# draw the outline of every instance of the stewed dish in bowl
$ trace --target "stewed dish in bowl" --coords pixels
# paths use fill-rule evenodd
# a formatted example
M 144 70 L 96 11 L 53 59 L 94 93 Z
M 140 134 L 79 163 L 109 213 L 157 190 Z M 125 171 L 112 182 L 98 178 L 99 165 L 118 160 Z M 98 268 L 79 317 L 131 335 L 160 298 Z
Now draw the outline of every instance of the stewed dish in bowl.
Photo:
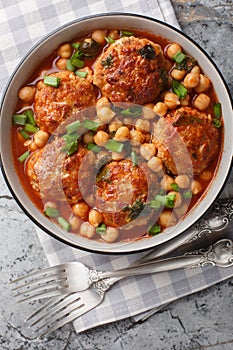
M 76 247 L 98 252 L 119 253 L 134 252 L 153 247 L 179 235 L 197 221 L 211 205 L 223 186 L 230 168 L 232 153 L 232 111 L 228 90 L 216 66 L 197 44 L 177 30 L 161 22 L 145 17 L 127 14 L 104 14 L 75 21 L 55 30 L 35 46 L 22 61 L 13 74 L 3 96 L 1 116 L 1 161 L 6 180 L 16 199 L 29 216 L 43 229 L 56 238 Z

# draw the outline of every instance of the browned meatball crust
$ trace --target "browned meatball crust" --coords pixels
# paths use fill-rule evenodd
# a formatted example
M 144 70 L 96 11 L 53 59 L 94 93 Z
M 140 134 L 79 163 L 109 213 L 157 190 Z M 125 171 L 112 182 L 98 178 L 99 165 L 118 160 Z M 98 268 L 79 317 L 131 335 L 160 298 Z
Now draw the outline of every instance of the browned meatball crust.
M 96 89 L 92 83 L 92 74 L 90 69 L 86 68 L 88 72 L 87 78 L 81 78 L 77 76 L 72 72 L 66 71 L 54 73 L 50 75 L 61 79 L 58 88 L 46 85 L 43 81 L 39 81 L 37 85 L 37 91 L 35 97 L 34 109 L 37 125 L 43 130 L 53 133 L 63 121 L 67 119 L 73 112 L 95 105 L 96 99 Z
M 158 150 L 158 155 L 163 161 L 166 167 L 172 174 L 176 175 L 179 173 L 187 173 L 191 172 L 195 175 L 201 174 L 211 161 L 218 153 L 220 142 L 220 131 L 214 125 L 211 116 L 190 107 L 183 107 L 176 110 L 173 116 L 170 112 L 165 118 L 161 118 L 155 125 L 154 132 L 154 142 Z
M 105 224 L 109 226 L 120 227 L 126 224 L 130 221 L 129 212 L 127 209 L 137 202 L 138 203 L 143 203 L 147 200 L 148 184 L 146 174 L 140 167 L 133 166 L 131 160 L 127 159 L 118 162 L 114 161 L 104 166 L 100 174 L 97 176 L 96 203 L 97 208 L 102 212 Z
M 131 36 L 119 39 L 108 47 L 100 56 L 94 66 L 94 78 L 93 82 L 101 89 L 102 94 L 108 98 L 113 102 L 130 102 L 138 104 L 143 104 L 154 101 L 164 87 L 167 75 L 165 68 L 165 62 L 161 47 L 147 39 L 143 38 L 142 39 Z
M 80 146 L 77 152 L 70 156 L 66 156 L 61 150 L 62 146 L 64 145 L 64 141 L 60 139 L 61 140 L 56 140 L 47 145 L 46 147 L 35 152 L 31 155 L 27 162 L 26 171 L 33 189 L 45 200 L 53 200 L 51 199 L 66 201 L 71 205 L 75 204 L 82 199 L 78 184 L 78 174 L 81 163 L 85 155 L 88 151 Z

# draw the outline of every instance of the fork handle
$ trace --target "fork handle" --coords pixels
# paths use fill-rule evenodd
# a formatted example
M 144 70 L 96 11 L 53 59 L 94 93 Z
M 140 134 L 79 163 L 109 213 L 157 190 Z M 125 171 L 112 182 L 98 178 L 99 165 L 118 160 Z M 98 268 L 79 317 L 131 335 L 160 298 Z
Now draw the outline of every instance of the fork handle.
M 111 277 L 126 276 L 137 275 L 151 273 L 155 273 L 174 270 L 182 268 L 188 268 L 199 267 L 207 265 L 217 266 L 224 267 L 229 267 L 233 265 L 233 242 L 229 239 L 221 239 L 206 249 L 200 249 L 186 254 L 182 256 L 154 261 L 150 261 L 141 265 L 128 268 L 116 271 L 106 272 L 102 272 L 101 278 Z
M 103 272 L 101 275 L 101 278 L 116 277 L 124 277 L 129 276 L 146 274 L 163 272 L 165 271 L 169 271 L 178 269 L 192 267 L 197 266 L 201 263 L 202 257 L 203 256 L 183 256 L 181 257 L 171 258 L 164 260 L 157 260 L 157 261 L 153 263 L 149 262 L 139 266 L 128 268 L 116 271 Z

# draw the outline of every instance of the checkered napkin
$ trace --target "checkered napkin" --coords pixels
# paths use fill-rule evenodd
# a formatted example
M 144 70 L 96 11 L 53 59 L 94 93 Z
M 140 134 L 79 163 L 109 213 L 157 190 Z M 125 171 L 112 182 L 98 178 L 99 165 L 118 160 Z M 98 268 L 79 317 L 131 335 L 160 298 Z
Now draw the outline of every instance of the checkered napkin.
M 0 54 L 0 83 L 3 87 L 16 65 L 30 47 L 39 39 L 57 27 L 70 21 L 83 16 L 105 12 L 132 12 L 147 15 L 168 22 L 178 28 L 178 24 L 173 9 L 169 0 L 126 0 L 122 1 L 102 0 L 6 0 L 0 0 L 0 43 L 1 47 Z M 77 332 L 106 323 L 133 316 L 140 320 L 141 314 L 186 295 L 193 293 L 233 276 L 233 268 L 223 269 L 212 267 L 207 267 L 187 270 L 181 270 L 153 275 L 127 278 L 119 282 L 108 291 L 102 304 L 74 322 L 74 326 Z M 103 270 L 109 270 L 125 267 L 142 256 L 142 254 L 137 254 L 112 256 L 90 253 L 69 247 L 52 238 L 41 230 L 37 229 L 38 235 L 50 265 L 71 261 L 80 261 L 92 268 Z M 233 196 L 233 176 L 231 176 L 225 189 L 224 196 Z M 229 225 L 223 236 L 232 237 L 233 225 Z

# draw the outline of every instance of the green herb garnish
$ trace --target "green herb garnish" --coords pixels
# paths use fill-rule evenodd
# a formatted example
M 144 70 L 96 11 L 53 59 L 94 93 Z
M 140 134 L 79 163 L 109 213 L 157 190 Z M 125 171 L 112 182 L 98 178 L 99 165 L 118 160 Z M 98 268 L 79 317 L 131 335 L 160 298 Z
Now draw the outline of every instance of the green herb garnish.
M 156 57 L 155 49 L 151 46 L 153 45 L 148 44 L 146 45 L 138 51 L 141 56 L 146 59 L 149 60 L 155 59 Z
M 149 226 L 148 233 L 152 236 L 153 236 L 161 232 L 161 226 L 157 224 L 154 225 L 150 227 Z
M 137 153 L 134 151 L 131 152 L 131 157 L 133 166 L 137 166 L 138 164 L 138 160 Z
M 89 72 L 77 70 L 75 73 L 76 75 L 77 76 L 81 78 L 86 78 L 86 77 L 88 73 Z
M 23 163 L 28 157 L 29 157 L 30 153 L 31 152 L 27 151 L 26 152 L 22 154 L 22 155 L 17 158 L 19 162 Z
M 173 56 L 173 60 L 177 63 L 179 64 L 181 63 L 185 60 L 186 56 L 185 54 L 180 51 L 178 52 Z
M 116 41 L 110 36 L 106 36 L 108 37 L 105 37 L 106 42 L 109 44 L 113 43 Z
M 180 82 L 176 80 L 172 80 L 172 89 L 173 91 L 179 98 L 184 99 L 187 95 L 187 90 Z
M 134 36 L 134 32 L 124 30 L 121 32 L 121 36 Z
M 71 224 L 64 218 L 59 216 L 58 219 L 57 217 L 58 222 L 63 229 L 67 231 L 69 231 L 71 227 Z
M 143 110 L 142 106 L 137 106 L 133 107 L 130 107 L 121 111 L 120 113 L 124 115 L 124 116 L 135 117 L 135 118 L 141 116 L 143 114 Z
M 103 223 L 101 223 L 96 229 L 96 233 L 100 234 L 101 235 L 107 234 L 106 233 L 107 228 L 106 225 Z
M 44 214 L 49 217 L 58 217 L 59 215 L 59 210 L 55 208 L 51 207 L 47 207 L 44 211 Z
M 123 151 L 124 145 L 124 144 L 119 142 L 112 139 L 110 139 L 106 142 L 105 147 L 105 148 L 109 150 L 114 152 L 121 153 Z
M 70 71 L 75 71 L 75 66 L 72 64 L 70 59 L 68 59 L 66 63 L 66 69 Z
M 85 128 L 89 130 L 91 130 L 96 131 L 97 129 L 101 124 L 101 123 L 93 121 L 93 120 L 86 119 L 86 121 L 85 119 L 81 125 Z
M 112 66 L 113 62 L 113 57 L 111 54 L 107 57 L 105 57 L 107 58 L 101 61 L 101 65 L 105 68 L 110 68 Z
M 191 199 L 193 195 L 191 190 L 187 190 L 183 192 L 183 197 L 186 199 Z
M 13 118 L 13 123 L 17 125 L 25 125 L 27 117 L 25 114 L 14 114 L 12 118 Z
M 221 120 L 217 119 L 218 118 L 213 118 L 213 121 L 215 128 L 220 128 L 222 125 Z
M 87 149 L 92 151 L 96 153 L 100 152 L 101 151 L 101 147 L 100 147 L 94 143 L 88 143 L 87 145 Z
M 78 120 L 76 121 L 75 121 L 71 123 L 66 126 L 66 130 L 68 134 L 71 134 L 76 131 L 81 127 L 81 124 L 79 120 Z
M 124 208 L 123 209 L 124 212 L 126 212 L 128 211 L 127 221 L 129 222 L 132 221 L 138 217 L 143 210 L 145 206 L 145 202 L 144 204 L 141 200 L 137 200 L 131 205 L 129 205 Z
M 48 85 L 49 86 L 57 88 L 58 87 L 61 80 L 62 79 L 54 76 L 44 76 L 44 84 Z
M 214 117 L 216 118 L 220 118 L 221 116 L 221 103 L 219 102 L 217 103 L 215 103 L 213 109 L 214 107 Z

